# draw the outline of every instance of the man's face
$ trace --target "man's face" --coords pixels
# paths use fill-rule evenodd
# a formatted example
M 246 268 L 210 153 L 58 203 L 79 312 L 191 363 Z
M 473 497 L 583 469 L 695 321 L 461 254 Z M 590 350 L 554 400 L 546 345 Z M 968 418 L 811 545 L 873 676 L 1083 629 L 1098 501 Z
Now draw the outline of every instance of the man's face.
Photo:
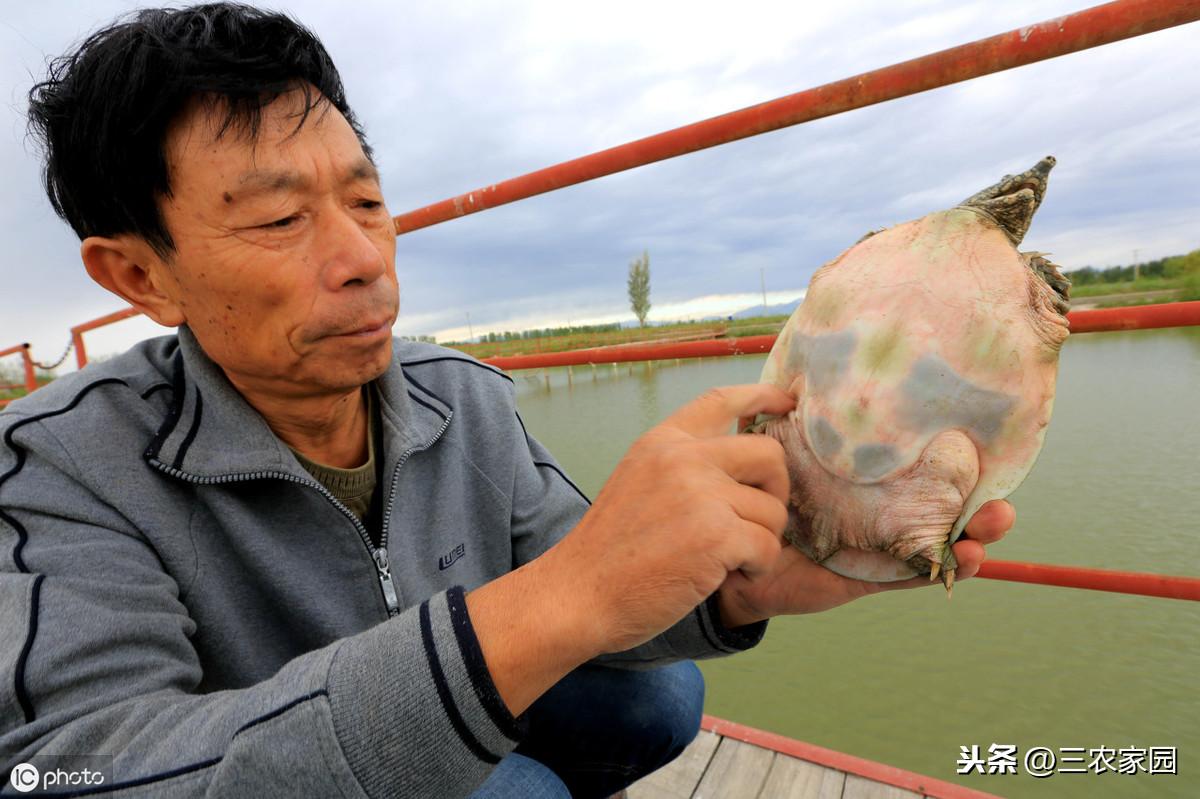
M 345 118 L 328 104 L 315 109 L 297 132 L 299 93 L 293 91 L 264 109 L 260 134 L 253 142 L 234 128 L 217 138 L 222 109 L 198 107 L 185 115 L 168 136 L 166 148 L 173 195 L 162 201 L 164 220 L 177 249 L 164 271 L 164 286 L 206 353 L 222 367 L 235 385 L 283 396 L 309 396 L 357 387 L 384 373 L 391 357 L 391 329 L 398 311 L 394 229 L 382 196 L 378 176 Z

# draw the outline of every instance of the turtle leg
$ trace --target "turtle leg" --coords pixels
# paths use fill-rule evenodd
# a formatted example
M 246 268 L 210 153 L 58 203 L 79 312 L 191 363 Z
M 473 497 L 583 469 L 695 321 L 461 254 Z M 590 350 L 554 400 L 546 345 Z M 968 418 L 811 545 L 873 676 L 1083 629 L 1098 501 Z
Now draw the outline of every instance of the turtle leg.
M 1033 272 L 1041 278 L 1054 292 L 1052 299 L 1055 310 L 1064 315 L 1070 310 L 1069 300 L 1071 281 L 1060 272 L 1060 267 L 1045 258 L 1046 253 L 1034 252 L 1023 252 L 1021 256 Z
M 946 542 L 940 547 L 940 551 L 933 553 L 936 559 L 931 561 L 930 580 L 935 580 L 940 576 L 941 580 L 947 591 L 947 598 L 951 598 L 956 571 L 958 565 L 948 538 Z
M 918 574 L 928 575 L 931 581 L 940 578 L 949 593 L 952 588 L 958 565 L 951 547 L 957 525 L 967 500 L 979 479 L 979 453 L 973 440 L 959 430 L 948 430 L 935 436 L 908 474 L 888 486 L 893 495 L 889 504 L 889 518 L 897 520 L 885 526 L 896 533 L 889 536 L 886 545 L 893 556 L 908 563 Z
M 798 548 L 815 562 L 820 563 L 839 551 L 841 547 L 839 532 L 831 523 L 827 516 L 803 517 L 790 506 L 788 524 L 783 534 L 787 541 Z
M 908 559 L 907 563 L 920 574 L 928 574 L 931 582 L 940 578 L 947 591 L 947 598 L 951 597 L 958 565 L 947 534 L 946 540 Z

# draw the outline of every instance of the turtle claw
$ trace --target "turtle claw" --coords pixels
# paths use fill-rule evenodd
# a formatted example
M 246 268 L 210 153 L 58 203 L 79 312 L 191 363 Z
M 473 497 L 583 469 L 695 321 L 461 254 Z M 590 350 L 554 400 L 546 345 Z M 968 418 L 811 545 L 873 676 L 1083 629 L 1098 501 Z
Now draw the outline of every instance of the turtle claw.
M 958 564 L 948 541 L 938 546 L 931 552 L 923 556 L 919 556 L 909 563 L 919 571 L 923 571 L 923 567 L 927 565 L 929 569 L 929 581 L 933 582 L 940 579 L 947 591 L 948 598 L 951 594 Z
M 939 562 L 935 562 L 935 566 L 940 566 L 941 579 L 947 591 L 947 599 L 951 598 L 958 563 L 955 557 L 949 541 L 947 541 L 943 550 L 943 559 Z

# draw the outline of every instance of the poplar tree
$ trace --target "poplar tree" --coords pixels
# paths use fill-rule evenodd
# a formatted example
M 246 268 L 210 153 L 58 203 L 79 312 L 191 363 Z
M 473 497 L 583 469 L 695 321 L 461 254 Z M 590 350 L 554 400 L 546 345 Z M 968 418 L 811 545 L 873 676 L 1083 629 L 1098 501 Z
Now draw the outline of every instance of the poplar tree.
M 638 320 L 640 326 L 644 327 L 647 315 L 651 307 L 650 298 L 650 270 L 648 252 L 644 251 L 640 257 L 636 258 L 630 263 L 627 286 L 631 308 Z

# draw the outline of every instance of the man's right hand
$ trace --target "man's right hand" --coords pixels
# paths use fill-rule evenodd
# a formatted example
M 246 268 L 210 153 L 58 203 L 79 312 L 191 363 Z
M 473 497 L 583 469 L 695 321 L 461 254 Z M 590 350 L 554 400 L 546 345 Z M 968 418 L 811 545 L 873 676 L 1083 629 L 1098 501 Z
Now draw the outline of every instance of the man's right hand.
M 715 389 L 692 401 L 634 443 L 577 527 L 542 557 L 468 594 L 468 607 L 494 682 L 512 712 L 517 714 L 575 666 L 598 655 L 632 648 L 665 630 L 713 593 L 731 573 L 739 571 L 749 576 L 768 570 L 778 557 L 787 516 L 788 476 L 782 446 L 768 437 L 731 435 L 738 417 L 787 414 L 794 406 L 793 398 L 772 386 L 759 384 Z
M 578 527 L 552 550 L 554 557 L 569 565 L 575 587 L 592 598 L 592 612 L 605 623 L 598 629 L 597 654 L 624 650 L 644 642 L 678 620 L 715 591 L 732 571 L 753 575 L 768 570 L 779 555 L 782 532 L 786 524 L 789 481 L 782 445 L 766 436 L 732 436 L 734 423 L 739 416 L 788 413 L 795 405 L 792 397 L 768 385 L 745 385 L 712 390 L 682 408 L 638 440 L 620 462 Z

